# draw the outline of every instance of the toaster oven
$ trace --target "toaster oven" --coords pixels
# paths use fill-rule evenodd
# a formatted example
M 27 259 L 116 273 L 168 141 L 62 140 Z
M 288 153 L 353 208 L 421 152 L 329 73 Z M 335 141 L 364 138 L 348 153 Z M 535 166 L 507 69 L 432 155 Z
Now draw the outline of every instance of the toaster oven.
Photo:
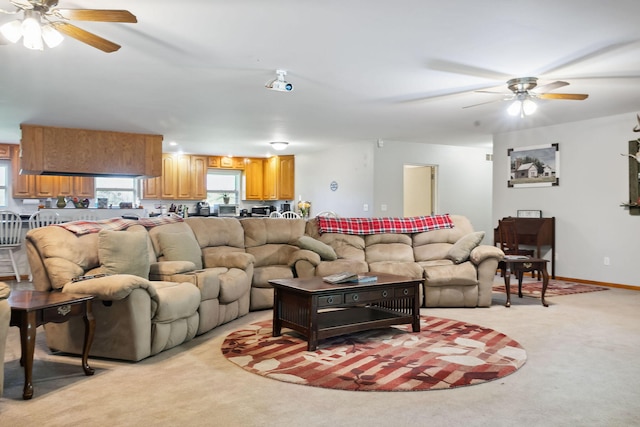
M 235 204 L 214 204 L 214 214 L 220 217 L 236 217 L 240 214 L 239 210 L 239 205 Z

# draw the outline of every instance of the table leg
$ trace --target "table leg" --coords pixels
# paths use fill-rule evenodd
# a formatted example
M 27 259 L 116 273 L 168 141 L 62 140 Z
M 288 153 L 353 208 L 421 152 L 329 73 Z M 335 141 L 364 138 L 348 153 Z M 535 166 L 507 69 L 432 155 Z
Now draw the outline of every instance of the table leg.
M 545 296 L 549 280 L 549 277 L 546 266 L 546 263 L 542 262 L 539 271 L 543 272 L 542 273 L 543 281 L 543 285 L 541 298 L 543 306 L 548 307 L 548 305 L 545 300 Z
M 276 337 L 281 335 L 282 322 L 281 321 L 281 316 L 280 314 L 282 309 L 281 305 L 282 305 L 280 294 L 281 294 L 278 289 L 274 289 L 274 304 L 273 313 L 272 332 L 272 336 Z
M 504 279 L 506 296 L 506 300 L 505 307 L 509 307 L 511 306 L 510 295 L 510 272 L 511 268 L 509 264 L 510 263 L 505 262 L 503 267 L 502 272 Z
M 95 319 L 92 313 L 92 301 L 90 300 L 84 302 L 85 311 L 83 317 L 85 325 L 85 330 L 83 350 L 82 359 L 82 365 L 85 375 L 89 376 L 94 374 L 94 369 L 89 366 L 88 361 L 88 355 L 93 341 L 95 329 Z
M 23 400 L 30 400 L 33 396 L 32 373 L 36 334 L 36 311 L 30 311 L 24 313 L 21 318 L 20 324 L 21 352 L 21 364 L 24 368 L 25 383 L 23 389 Z
M 307 328 L 309 336 L 308 337 L 308 351 L 314 351 L 317 349 L 318 341 L 318 297 L 313 295 L 310 302 L 308 306 L 309 313 L 308 314 L 308 323 Z
M 413 313 L 412 332 L 420 332 L 420 302 L 419 298 L 420 292 L 419 293 L 421 284 L 417 284 L 414 289 L 413 302 Z

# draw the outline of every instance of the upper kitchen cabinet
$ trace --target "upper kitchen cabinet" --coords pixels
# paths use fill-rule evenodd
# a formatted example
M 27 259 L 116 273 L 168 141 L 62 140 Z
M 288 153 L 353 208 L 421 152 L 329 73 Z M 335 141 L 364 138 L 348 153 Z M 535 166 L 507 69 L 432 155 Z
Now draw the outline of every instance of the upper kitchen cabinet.
M 293 200 L 295 192 L 295 163 L 294 156 L 273 156 L 267 159 L 258 159 L 252 158 L 247 161 L 245 167 L 246 190 L 245 195 L 246 200 Z
M 245 170 L 245 159 L 240 157 L 218 156 L 208 156 L 208 167 L 218 169 L 226 169 Z
M 185 200 L 198 200 L 206 198 L 206 178 L 208 162 L 207 156 L 169 154 L 165 153 L 162 157 L 162 175 L 157 178 L 145 179 L 143 182 L 143 191 L 145 199 Z

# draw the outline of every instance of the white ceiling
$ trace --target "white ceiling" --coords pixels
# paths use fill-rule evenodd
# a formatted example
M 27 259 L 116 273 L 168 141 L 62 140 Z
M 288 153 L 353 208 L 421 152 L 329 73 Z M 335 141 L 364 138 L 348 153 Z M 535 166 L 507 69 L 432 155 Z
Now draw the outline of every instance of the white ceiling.
M 288 154 L 307 153 L 337 144 L 381 140 L 462 145 L 491 146 L 492 133 L 640 111 L 640 0 L 561 0 L 448 0 L 326 0 L 322 1 L 300 0 L 60 0 L 60 8 L 127 9 L 137 16 L 138 24 L 73 22 L 78 26 L 122 45 L 120 50 L 110 55 L 68 37 L 58 48 L 32 52 L 19 44 L 0 45 L 0 141 L 18 143 L 20 138 L 19 123 L 164 134 L 165 151 L 175 151 L 167 143 L 174 141 L 187 153 L 263 156 L 270 153 L 269 140 L 289 140 Z M 538 76 L 540 85 L 562 78 L 571 84 L 554 92 L 590 94 L 586 101 L 541 101 L 537 115 L 523 119 L 506 115 L 506 101 L 465 109 L 461 107 L 497 99 L 499 95 L 472 92 L 476 89 L 506 90 L 506 79 L 524 76 Z M 265 89 L 264 84 L 275 77 L 275 69 L 285 69 L 295 91 L 286 94 Z M 1 9 L 13 9 L 8 0 L 0 0 Z M 0 25 L 16 18 L 0 14 Z

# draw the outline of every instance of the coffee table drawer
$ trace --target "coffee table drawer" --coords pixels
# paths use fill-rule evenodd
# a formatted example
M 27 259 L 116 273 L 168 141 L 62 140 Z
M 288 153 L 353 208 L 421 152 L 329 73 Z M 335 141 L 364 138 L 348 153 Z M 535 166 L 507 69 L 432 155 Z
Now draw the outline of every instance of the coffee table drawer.
M 318 306 L 321 307 L 325 307 L 330 306 L 339 305 L 343 303 L 343 295 L 341 294 L 338 294 L 334 295 L 322 296 L 318 297 Z
M 354 292 L 345 294 L 345 304 L 356 303 L 363 303 L 375 301 L 376 302 L 383 300 L 387 298 L 394 298 L 394 293 L 393 289 L 384 289 L 382 290 L 370 291 L 358 292 Z
M 400 297 L 413 296 L 415 293 L 415 288 L 413 287 L 407 287 L 405 288 L 395 288 L 394 291 L 395 297 Z
M 67 321 L 71 317 L 84 315 L 84 308 L 82 304 L 65 304 L 54 307 L 47 308 L 42 310 L 42 319 L 43 323 L 47 323 L 51 322 L 58 323 Z

